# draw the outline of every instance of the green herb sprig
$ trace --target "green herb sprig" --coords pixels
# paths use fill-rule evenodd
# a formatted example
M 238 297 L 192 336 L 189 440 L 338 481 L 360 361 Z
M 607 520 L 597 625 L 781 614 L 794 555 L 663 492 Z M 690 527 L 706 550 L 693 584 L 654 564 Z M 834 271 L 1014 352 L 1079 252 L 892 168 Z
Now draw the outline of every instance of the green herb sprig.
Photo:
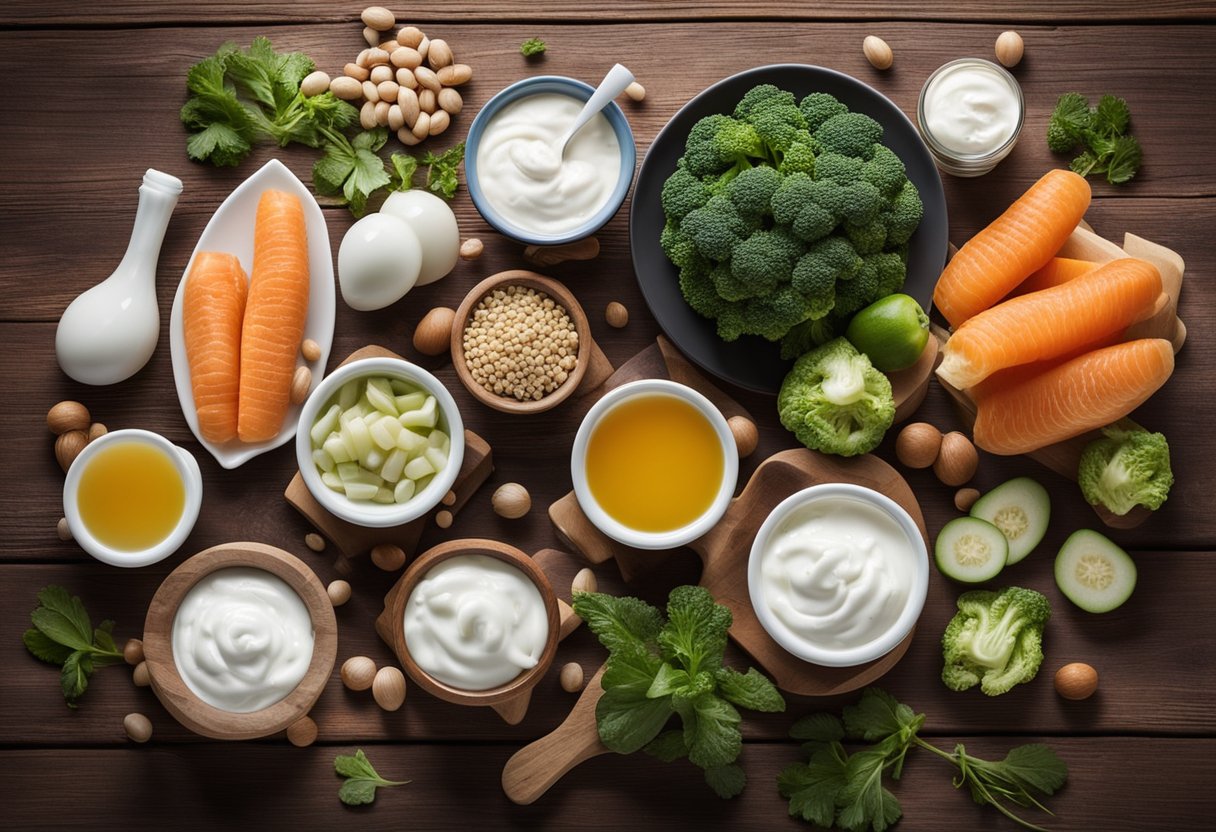
M 1105 174 L 1110 184 L 1124 184 L 1136 175 L 1142 160 L 1142 149 L 1136 138 L 1126 133 L 1130 123 L 1130 110 L 1125 100 L 1111 95 L 1103 95 L 1095 107 L 1091 107 L 1087 98 L 1079 93 L 1071 92 L 1060 96 L 1050 119 L 1047 130 L 1047 142 L 1050 149 L 1057 153 L 1069 153 L 1080 147 L 1082 152 L 1070 162 L 1070 169 L 1083 176 Z
M 547 46 L 544 40 L 537 37 L 533 37 L 522 42 L 520 46 L 520 52 L 524 57 L 529 58 L 539 56 L 546 52 Z
M 354 755 L 338 755 L 334 761 L 335 772 L 346 779 L 339 790 L 339 798 L 344 804 L 352 806 L 365 805 L 374 802 L 377 789 L 407 784 L 412 781 L 390 781 L 380 776 L 367 757 L 362 749 L 357 749 Z
M 917 746 L 944 759 L 956 767 L 955 788 L 967 787 L 976 803 L 991 806 L 1016 823 L 1030 830 L 1045 831 L 1015 814 L 1008 804 L 1050 812 L 1033 794 L 1052 795 L 1067 780 L 1067 767 L 1052 750 L 1044 744 L 1029 744 L 1013 748 L 1002 761 L 987 761 L 968 754 L 961 743 L 948 753 L 917 736 L 926 718 L 879 688 L 867 688 L 858 704 L 843 708 L 843 720 L 831 714 L 817 713 L 798 720 L 790 731 L 792 738 L 803 740 L 809 761 L 790 765 L 778 775 L 778 791 L 789 800 L 790 814 L 826 828 L 837 827 L 855 832 L 867 829 L 882 832 L 896 823 L 903 814 L 898 799 L 882 785 L 884 774 L 899 780 L 908 751 Z M 873 743 L 868 747 L 850 755 L 841 743 L 845 738 Z
M 51 585 L 44 588 L 37 595 L 39 605 L 31 614 L 32 627 L 23 633 L 23 642 L 31 654 L 42 661 L 61 666 L 61 687 L 67 705 L 73 708 L 87 689 L 89 679 L 96 668 L 121 663 L 124 656 L 112 637 L 113 622 L 108 619 L 93 629 L 90 618 L 79 597 L 70 595 L 63 587 Z
M 670 592 L 666 620 L 659 610 L 636 598 L 621 598 L 595 593 L 575 593 L 573 608 L 610 652 L 601 683 L 605 691 L 595 707 L 599 737 L 610 750 L 625 754 L 641 750 L 668 762 L 684 757 L 704 770 L 707 783 L 722 798 L 740 794 L 747 778 L 736 761 L 742 747 L 738 707 L 767 712 L 784 712 L 785 702 L 771 681 L 751 667 L 745 674 L 723 665 L 723 655 L 732 618 L 729 608 L 714 603 L 712 595 L 702 587 L 682 586 Z M 673 715 L 681 717 L 682 730 L 663 730 Z

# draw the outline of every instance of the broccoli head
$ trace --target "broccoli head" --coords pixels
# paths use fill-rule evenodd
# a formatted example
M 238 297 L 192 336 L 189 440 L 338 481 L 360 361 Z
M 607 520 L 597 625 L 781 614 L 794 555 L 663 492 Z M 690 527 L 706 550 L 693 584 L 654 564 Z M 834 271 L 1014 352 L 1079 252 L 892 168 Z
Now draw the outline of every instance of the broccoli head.
M 811 132 L 815 131 L 831 117 L 849 112 L 848 107 L 828 93 L 817 92 L 807 95 L 798 105 L 807 122 L 808 128 Z
M 729 259 L 733 247 L 747 237 L 752 230 L 736 210 L 728 198 L 720 195 L 712 198 L 703 206 L 692 211 L 680 221 L 680 232 L 691 240 L 698 253 L 711 260 L 722 261 Z
M 962 691 L 979 684 L 985 694 L 993 696 L 1008 692 L 1016 684 L 1028 682 L 1034 678 L 1043 659 L 1042 632 L 1051 615 L 1050 603 L 1042 593 L 1018 587 L 1008 587 L 999 592 L 973 591 L 962 594 L 957 601 L 958 612 L 948 625 L 942 638 L 944 661 L 942 680 L 951 690 Z
M 850 223 L 845 223 L 843 229 L 846 237 L 858 253 L 864 255 L 876 254 L 882 251 L 887 241 L 887 225 L 882 215 L 867 224 L 861 225 Z
M 804 256 L 799 259 L 793 271 L 792 286 L 810 299 L 821 299 L 813 304 L 818 314 L 812 314 L 811 318 L 819 318 L 831 311 L 835 301 L 834 291 L 837 281 L 850 280 L 861 268 L 863 261 L 847 240 L 837 236 L 830 236 L 811 245 Z M 826 295 L 831 301 L 825 305 L 822 299 Z
M 868 160 L 872 158 L 883 131 L 881 125 L 870 117 L 861 113 L 845 112 L 833 116 L 822 123 L 814 132 L 814 137 L 823 147 L 825 151 L 838 153 Z
M 664 252 L 674 265 L 680 268 L 695 264 L 705 265 L 705 259 L 698 253 L 692 240 L 681 232 L 676 222 L 668 221 L 660 235 L 660 245 Z
M 1091 442 L 1085 449 L 1080 460 L 1077 479 L 1086 500 L 1093 505 L 1102 505 L 1116 515 L 1123 515 L 1139 504 L 1153 510 L 1160 508 L 1167 498 L 1173 481 L 1168 442 L 1162 433 L 1151 433 L 1135 425 L 1128 429 L 1117 425 L 1103 429 L 1104 437 Z
M 694 264 L 680 269 L 679 278 L 679 286 L 684 299 L 697 314 L 709 318 L 716 318 L 726 303 L 717 293 L 711 278 L 709 268 L 703 264 Z
M 736 106 L 733 114 L 736 119 L 747 120 L 757 112 L 765 110 L 775 106 L 796 106 L 796 100 L 794 95 L 771 84 L 762 84 L 754 87 L 745 94 Z
M 752 160 L 766 158 L 765 149 L 755 129 L 750 125 L 721 114 L 714 114 L 703 118 L 694 125 L 688 136 L 683 162 L 689 173 L 698 177 L 724 173 L 732 168 L 743 169 L 752 166 Z
M 887 246 L 902 246 L 908 242 L 919 225 L 923 215 L 923 205 L 916 187 L 911 181 L 905 181 L 899 192 L 880 214 L 887 228 Z
M 704 206 L 712 196 L 709 188 L 704 181 L 694 175 L 683 165 L 679 165 L 676 170 L 663 185 L 660 198 L 662 207 L 669 222 L 677 222 L 693 210 Z
M 730 267 L 735 283 L 748 292 L 744 295 L 733 297 L 723 294 L 727 299 L 740 300 L 746 297 L 757 297 L 771 293 L 782 283 L 788 283 L 791 279 L 794 263 L 802 253 L 802 244 L 779 227 L 771 230 L 760 230 L 733 247 L 731 255 Z
M 824 152 L 818 156 L 815 174 L 815 179 L 832 181 L 842 185 L 847 185 L 861 178 L 866 164 L 863 160 L 833 152 Z
M 725 195 L 733 204 L 737 212 L 745 218 L 757 219 L 771 215 L 771 200 L 782 181 L 782 176 L 776 169 L 766 166 L 759 166 L 743 171 L 729 181 L 725 189 Z
M 786 176 L 772 198 L 771 203 L 773 218 L 778 224 L 790 227 L 794 234 L 805 242 L 813 242 L 831 233 L 838 223 L 834 213 L 819 204 L 816 198 L 816 182 L 804 173 L 798 172 Z
M 818 179 L 813 182 L 811 193 L 812 200 L 840 221 L 844 221 L 856 224 L 868 224 L 877 217 L 884 204 L 881 196 L 875 187 L 867 182 L 859 180 L 843 185 L 831 180 Z
M 891 198 L 897 195 L 907 182 L 906 169 L 900 157 L 884 145 L 880 144 L 875 146 L 873 156 L 862 165 L 861 176 L 876 187 L 884 197 Z
M 873 367 L 868 357 L 857 351 L 844 337 L 839 337 L 801 356 L 787 375 L 778 394 L 778 410 L 781 423 L 809 448 L 827 453 L 849 456 L 867 453 L 877 447 L 894 418 L 895 406 L 890 382 L 885 375 Z
M 814 175 L 816 155 L 814 150 L 809 143 L 809 139 L 796 141 L 786 149 L 777 170 L 783 175 L 799 172 L 812 176 Z

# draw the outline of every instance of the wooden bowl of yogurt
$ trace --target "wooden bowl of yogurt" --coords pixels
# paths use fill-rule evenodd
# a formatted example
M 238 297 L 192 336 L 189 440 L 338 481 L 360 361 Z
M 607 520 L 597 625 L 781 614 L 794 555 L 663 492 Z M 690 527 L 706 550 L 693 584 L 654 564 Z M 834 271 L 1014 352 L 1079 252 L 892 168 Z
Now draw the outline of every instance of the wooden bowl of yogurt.
M 439 544 L 417 558 L 386 597 L 384 610 L 375 623 L 378 634 L 393 649 L 410 679 L 434 696 L 456 704 L 493 707 L 510 725 L 520 722 L 526 712 L 531 692 L 552 664 L 560 637 L 559 603 L 543 571 L 522 550 L 488 539 L 462 539 Z
M 213 739 L 234 740 L 261 738 L 281 731 L 310 712 L 330 676 L 336 656 L 337 638 L 336 617 L 323 584 L 306 564 L 281 549 L 257 542 L 226 543 L 200 552 L 177 567 L 162 583 L 148 608 L 143 641 L 153 692 L 174 718 L 191 731 Z

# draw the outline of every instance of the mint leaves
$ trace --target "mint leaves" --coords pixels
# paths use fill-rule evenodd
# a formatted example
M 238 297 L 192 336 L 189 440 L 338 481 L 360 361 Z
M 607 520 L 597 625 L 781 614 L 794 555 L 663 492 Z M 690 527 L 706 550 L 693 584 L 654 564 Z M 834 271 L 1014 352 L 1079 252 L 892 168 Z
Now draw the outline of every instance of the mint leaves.
M 123 662 L 123 653 L 116 645 L 112 635 L 113 621 L 103 621 L 95 630 L 79 597 L 72 596 L 61 586 L 47 586 L 38 593 L 39 606 L 31 613 L 32 628 L 25 631 L 23 641 L 28 651 L 42 661 L 61 666 L 61 685 L 67 705 L 72 708 L 87 689 L 89 679 L 96 668 Z
M 636 598 L 621 598 L 595 593 L 575 593 L 573 608 L 610 652 L 601 682 L 604 692 L 596 707 L 599 737 L 610 750 L 625 754 L 641 750 L 669 763 L 683 757 L 704 770 L 707 784 L 723 799 L 740 794 L 747 778 L 736 762 L 742 747 L 738 707 L 767 712 L 784 712 L 785 702 L 771 682 L 753 668 L 742 674 L 723 665 L 723 654 L 732 617 L 729 609 L 715 603 L 711 594 L 702 587 L 682 586 L 670 592 L 665 619 L 661 611 Z M 673 714 L 680 716 L 682 730 L 664 730 Z
M 1042 829 L 1017 816 L 1007 804 L 1049 812 L 1033 794 L 1052 795 L 1067 780 L 1067 767 L 1046 744 L 1029 744 L 1013 748 L 1002 761 L 987 761 L 969 755 L 961 743 L 951 752 L 943 751 L 917 736 L 926 718 L 879 688 L 866 688 L 858 704 L 843 708 L 843 719 L 822 712 L 802 718 L 790 729 L 792 738 L 803 740 L 808 761 L 791 765 L 778 775 L 778 791 L 789 800 L 790 814 L 826 828 L 837 827 L 855 832 L 866 830 L 885 832 L 903 815 L 898 800 L 883 784 L 884 774 L 899 780 L 908 751 L 917 746 L 950 762 L 957 770 L 955 788 L 967 786 L 977 804 L 992 806 L 1019 825 L 1032 830 Z M 865 741 L 873 744 L 850 755 L 841 743 L 845 738 Z
M 1088 99 L 1079 93 L 1071 92 L 1061 95 L 1050 118 L 1047 130 L 1047 142 L 1050 149 L 1057 153 L 1069 153 L 1080 147 L 1082 152 L 1070 163 L 1070 169 L 1083 176 L 1105 174 L 1110 184 L 1122 184 L 1132 180 L 1141 164 L 1142 152 L 1138 141 L 1126 132 L 1130 123 L 1130 111 L 1125 100 L 1111 95 L 1103 95 L 1096 106 L 1091 108 Z
M 338 755 L 334 761 L 335 773 L 346 778 L 339 790 L 339 798 L 344 804 L 352 806 L 365 805 L 374 802 L 377 789 L 407 784 L 412 781 L 389 781 L 380 776 L 372 765 L 362 749 L 357 749 L 354 755 Z

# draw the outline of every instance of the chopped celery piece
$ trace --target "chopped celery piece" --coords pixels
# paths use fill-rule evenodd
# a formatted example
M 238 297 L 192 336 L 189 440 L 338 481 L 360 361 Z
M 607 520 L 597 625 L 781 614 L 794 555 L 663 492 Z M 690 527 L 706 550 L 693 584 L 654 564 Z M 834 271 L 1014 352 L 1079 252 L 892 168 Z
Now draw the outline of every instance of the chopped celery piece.
M 375 471 L 380 469 L 383 465 L 385 460 L 385 454 L 377 448 L 373 448 L 361 462 L 367 469 Z
M 329 453 L 322 449 L 314 449 L 312 453 L 312 458 L 314 462 L 322 471 L 327 472 L 333 471 L 335 467 L 335 462 Z
M 353 407 L 360 397 L 362 382 L 360 379 L 355 379 L 344 384 L 339 393 L 338 399 L 338 403 L 342 410 L 345 411 Z
M 343 409 L 339 418 L 340 424 L 345 425 L 354 420 L 361 419 L 367 412 L 365 408 L 360 404 L 356 404 L 348 408 Z
M 404 467 L 403 472 L 404 476 L 410 479 L 416 480 L 432 474 L 436 471 L 430 461 L 424 456 L 419 456 L 409 461 Z
M 370 404 L 378 411 L 396 417 L 399 413 L 394 400 L 394 395 L 389 380 L 385 378 L 372 378 L 367 381 L 366 395 Z
M 368 501 L 374 499 L 380 488 L 375 485 L 363 483 L 350 482 L 346 484 L 346 494 L 349 499 L 360 501 Z
M 399 448 L 395 448 L 390 452 L 383 465 L 380 471 L 380 475 L 385 481 L 395 483 L 400 480 L 405 465 L 408 459 L 408 456 L 405 451 Z
M 321 479 L 324 485 L 333 490 L 342 493 L 346 490 L 343 481 L 336 475 L 330 472 L 326 472 L 322 474 Z
M 399 413 L 404 413 L 413 410 L 419 409 L 424 405 L 426 397 L 426 393 L 421 391 L 417 391 L 401 395 L 395 396 L 395 403 Z
M 394 491 L 384 487 L 379 487 L 373 499 L 374 502 L 384 504 L 391 504 L 395 502 Z
M 332 432 L 323 444 L 323 449 L 329 456 L 334 463 L 339 463 L 348 462 L 353 458 L 340 435 Z
M 399 420 L 404 427 L 435 427 L 438 415 L 437 408 L 437 402 L 433 396 L 428 396 L 424 404 L 421 408 L 400 415 Z
M 415 456 L 421 453 L 427 446 L 427 438 L 420 434 L 410 429 L 403 429 L 396 439 L 396 446 L 405 451 L 411 456 Z
M 388 451 L 396 447 L 396 437 L 403 429 L 395 417 L 388 415 L 381 415 L 379 419 L 369 426 L 369 432 L 375 444 L 383 450 Z
M 426 450 L 423 456 L 431 465 L 437 473 L 443 470 L 447 461 L 447 454 L 439 448 L 430 447 Z
M 310 431 L 310 437 L 315 448 L 321 445 L 325 437 L 337 427 L 340 414 L 342 409 L 336 404 L 329 408 L 325 414 L 315 422 Z
M 366 424 L 360 419 L 355 419 L 348 423 L 342 430 L 342 434 L 347 437 L 358 459 L 364 461 L 372 449 L 373 443 Z
M 396 503 L 403 503 L 412 498 L 415 492 L 415 484 L 413 480 L 405 479 L 401 479 L 394 488 L 394 498 Z

